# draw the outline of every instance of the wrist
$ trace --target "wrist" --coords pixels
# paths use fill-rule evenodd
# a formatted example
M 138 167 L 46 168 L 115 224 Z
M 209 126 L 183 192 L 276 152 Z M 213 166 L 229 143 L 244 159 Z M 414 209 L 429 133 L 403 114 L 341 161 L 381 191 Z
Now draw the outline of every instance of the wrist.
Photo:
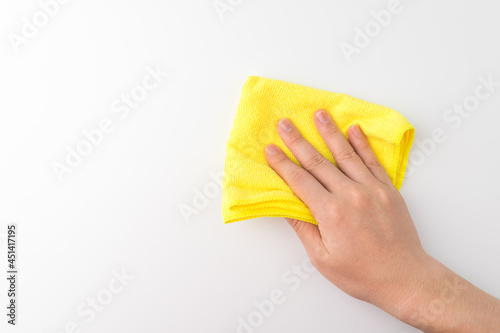
M 411 288 L 401 302 L 397 316 L 401 320 L 421 330 L 429 333 L 436 332 L 451 332 L 455 333 L 466 332 L 497 332 L 500 325 L 500 301 L 479 289 L 449 269 L 438 261 L 429 256 L 430 259 L 422 270 L 422 275 L 416 277 Z
M 445 266 L 436 260 L 431 258 L 423 273 L 419 283 L 408 297 L 402 320 L 411 325 L 427 332 L 458 332 L 458 329 L 463 327 L 468 320 L 469 313 L 464 309 L 466 294 L 470 292 L 472 285 L 450 270 Z
M 422 251 L 422 252 L 409 258 L 402 259 L 404 266 L 398 268 L 399 274 L 393 274 L 393 278 L 387 280 L 379 281 L 377 288 L 367 297 L 364 300 L 375 305 L 400 320 L 421 329 L 427 325 L 432 321 L 434 314 L 433 307 L 439 304 L 440 293 L 448 277 L 446 275 L 446 267 Z
M 471 285 L 423 251 L 421 255 L 407 260 L 408 265 L 402 269 L 397 281 L 387 281 L 381 289 L 376 298 L 368 300 L 370 302 L 402 321 L 427 332 L 454 332 L 453 327 L 459 327 L 466 318 L 461 317 L 455 318 L 456 312 L 452 309 L 457 307 L 465 291 Z

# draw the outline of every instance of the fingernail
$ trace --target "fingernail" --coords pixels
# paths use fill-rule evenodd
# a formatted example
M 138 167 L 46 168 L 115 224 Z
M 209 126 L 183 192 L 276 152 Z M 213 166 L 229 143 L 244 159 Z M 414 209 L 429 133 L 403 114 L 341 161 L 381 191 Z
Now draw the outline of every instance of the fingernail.
M 322 123 L 328 123 L 329 119 L 329 118 L 326 111 L 324 110 L 320 110 L 316 112 L 316 118 Z
M 273 155 L 277 153 L 278 151 L 277 147 L 275 145 L 271 144 L 270 144 L 265 147 L 265 151 L 270 155 Z
M 290 120 L 285 118 L 282 118 L 278 123 L 282 130 L 288 132 L 292 129 L 292 125 Z
M 361 130 L 358 125 L 355 124 L 355 125 L 350 126 L 351 130 L 356 137 L 361 137 Z

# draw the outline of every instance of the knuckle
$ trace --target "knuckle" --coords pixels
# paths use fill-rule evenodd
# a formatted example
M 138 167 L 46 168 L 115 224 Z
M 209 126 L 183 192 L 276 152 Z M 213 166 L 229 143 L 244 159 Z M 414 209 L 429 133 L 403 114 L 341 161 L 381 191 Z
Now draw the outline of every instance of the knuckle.
M 343 149 L 337 153 L 335 157 L 337 162 L 346 162 L 354 160 L 358 158 L 358 156 L 355 151 L 351 148 L 345 148 L 347 149 Z
M 342 213 L 342 207 L 334 201 L 335 202 L 328 202 L 322 207 L 324 207 L 323 211 L 326 216 L 326 219 L 331 219 L 338 220 Z
M 372 149 L 368 141 L 365 141 L 365 142 L 358 144 L 360 145 L 360 149 L 363 151 L 371 151 Z
M 377 198 L 381 204 L 385 207 L 391 206 L 393 202 L 394 199 L 392 191 L 391 192 L 387 186 L 381 186 L 377 188 L 375 193 L 376 193 Z
M 309 252 L 309 259 L 314 267 L 319 270 L 320 269 L 326 265 L 328 265 L 329 261 L 331 260 L 330 255 L 324 246 L 320 244 L 317 245 L 312 247 Z
M 370 167 L 374 168 L 378 168 L 382 167 L 382 166 L 380 162 L 377 158 L 374 158 L 367 161 L 367 166 Z
M 351 191 L 350 195 L 350 199 L 355 206 L 360 207 L 366 206 L 370 201 L 370 196 L 364 190 L 359 188 L 356 188 Z
M 316 247 L 315 247 L 311 250 L 310 259 L 311 263 L 316 269 L 320 269 L 327 263 L 329 258 L 328 254 L 324 249 L 319 246 Z
M 284 154 L 276 154 L 276 155 L 274 158 L 274 164 L 278 167 L 283 168 L 286 163 L 288 162 L 288 157 Z
M 303 141 L 304 140 L 305 140 L 302 135 L 298 134 L 299 135 L 294 135 L 294 136 L 290 138 L 290 145 L 294 145 L 293 146 L 301 144 Z
M 288 172 L 288 180 L 292 183 L 299 183 L 303 181 L 304 179 L 304 171 L 300 168 L 294 168 Z
M 306 227 L 306 223 L 308 222 L 303 222 L 299 220 L 295 219 L 290 219 L 289 222 L 290 226 L 291 225 L 295 232 L 299 233 L 303 231 Z
M 321 154 L 317 153 L 308 158 L 306 162 L 303 166 L 307 169 L 315 169 L 324 165 L 327 161 Z
M 334 137 L 340 134 L 340 135 L 344 136 L 343 135 L 340 130 L 337 126 L 331 125 L 333 126 L 328 126 L 328 127 L 325 131 L 324 136 L 329 137 Z

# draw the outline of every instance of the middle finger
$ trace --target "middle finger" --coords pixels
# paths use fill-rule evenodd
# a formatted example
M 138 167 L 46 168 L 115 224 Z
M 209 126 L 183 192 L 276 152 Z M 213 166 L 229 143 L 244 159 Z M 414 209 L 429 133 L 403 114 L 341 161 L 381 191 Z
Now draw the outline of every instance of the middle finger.
M 317 151 L 301 134 L 295 125 L 288 118 L 283 118 L 278 123 L 278 132 L 282 140 L 302 166 L 305 169 L 310 173 L 327 189 L 331 192 L 338 186 L 339 181 L 348 180 L 337 167 Z

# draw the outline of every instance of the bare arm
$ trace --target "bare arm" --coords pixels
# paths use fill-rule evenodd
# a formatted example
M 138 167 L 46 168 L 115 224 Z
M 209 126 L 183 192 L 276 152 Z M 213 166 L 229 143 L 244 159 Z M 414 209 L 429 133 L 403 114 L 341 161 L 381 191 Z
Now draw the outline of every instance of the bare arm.
M 275 145 L 267 145 L 266 157 L 270 166 L 284 179 L 294 192 L 308 207 L 319 225 L 291 219 L 287 219 L 298 235 L 315 267 L 330 281 L 351 296 L 372 303 L 400 320 L 427 332 L 500 332 L 500 301 L 477 288 L 428 255 L 422 248 L 418 235 L 403 198 L 391 182 L 388 175 L 378 161 L 360 127 L 354 126 L 349 129 L 349 141 L 347 141 L 327 112 L 319 110 L 315 113 L 314 121 L 318 130 L 337 162 L 337 166 L 328 161 L 306 140 L 289 120 L 283 118 L 278 124 L 278 131 L 283 141 L 304 168 L 297 166 Z

